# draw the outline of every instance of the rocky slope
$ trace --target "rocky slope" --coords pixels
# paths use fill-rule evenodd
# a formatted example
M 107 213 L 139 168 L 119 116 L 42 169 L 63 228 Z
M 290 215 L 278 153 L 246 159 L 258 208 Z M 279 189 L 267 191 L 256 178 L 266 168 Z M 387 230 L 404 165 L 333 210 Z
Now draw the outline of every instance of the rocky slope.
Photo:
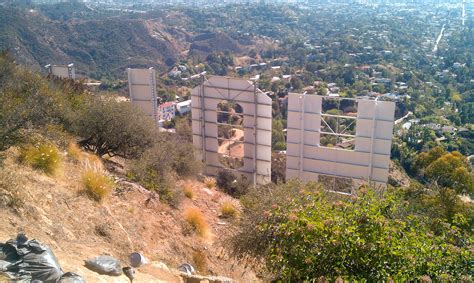
M 0 175 L 0 241 L 4 242 L 22 231 L 30 238 L 35 238 L 50 246 L 57 257 L 63 270 L 75 272 L 83 276 L 90 282 L 129 282 L 125 276 L 113 277 L 98 275 L 84 267 L 84 260 L 103 254 L 111 255 L 121 260 L 124 266 L 128 264 L 128 255 L 135 251 L 140 252 L 152 263 L 138 270 L 136 282 L 179 282 L 183 280 L 175 269 L 181 264 L 186 262 L 200 268 L 199 274 L 225 276 L 243 282 L 249 282 L 257 280 L 254 272 L 230 256 L 226 248 L 226 240 L 233 232 L 232 220 L 219 218 L 219 208 L 223 201 L 232 201 L 238 206 L 237 201 L 214 189 L 207 189 L 202 182 L 190 181 L 196 196 L 195 200 L 185 199 L 176 210 L 160 202 L 157 198 L 138 185 L 124 180 L 117 174 L 113 174 L 118 187 L 109 198 L 102 204 L 95 202 L 82 193 L 81 166 L 65 158 L 61 173 L 54 177 L 47 176 L 17 162 L 18 154 L 17 150 L 11 149 L 2 154 L 5 159 Z M 187 207 L 197 207 L 203 212 L 210 227 L 210 235 L 204 238 L 200 237 L 186 229 L 183 212 Z

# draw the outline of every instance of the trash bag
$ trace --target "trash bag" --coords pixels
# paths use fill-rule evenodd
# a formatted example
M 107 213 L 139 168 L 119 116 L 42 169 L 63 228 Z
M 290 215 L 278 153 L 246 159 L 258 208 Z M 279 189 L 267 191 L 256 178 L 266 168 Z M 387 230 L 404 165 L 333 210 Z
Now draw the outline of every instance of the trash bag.
M 87 268 L 100 274 L 102 274 L 114 276 L 118 276 L 122 275 L 122 269 L 120 261 L 110 256 L 103 255 L 95 258 L 91 259 L 85 261 L 85 265 Z
M 68 273 L 63 274 L 60 279 L 58 283 L 86 283 L 85 279 L 79 275 L 75 273 L 71 272 L 66 272 Z
M 133 267 L 129 267 L 127 266 L 122 269 L 124 274 L 129 278 L 130 282 L 133 282 L 135 273 L 135 269 L 134 271 Z
M 63 274 L 63 272 L 56 258 L 50 248 L 36 240 L 30 240 L 23 234 L 18 234 L 17 238 L 10 240 L 5 243 L 0 243 L 0 272 L 7 276 L 12 280 L 17 280 L 47 282 L 57 282 Z
M 191 264 L 187 263 L 185 263 L 181 265 L 178 268 L 178 270 L 187 274 L 191 275 L 195 273 L 195 269 L 194 268 Z

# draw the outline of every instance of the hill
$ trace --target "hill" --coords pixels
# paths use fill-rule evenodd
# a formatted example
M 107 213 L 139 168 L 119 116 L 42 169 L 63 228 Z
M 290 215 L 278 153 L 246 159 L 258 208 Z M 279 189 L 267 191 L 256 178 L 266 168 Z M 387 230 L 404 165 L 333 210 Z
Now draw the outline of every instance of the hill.
M 201 165 L 193 159 L 188 124 L 177 124 L 177 133 L 173 135 L 156 131 L 151 122 L 128 102 L 120 102 L 109 95 L 93 95 L 79 82 L 46 77 L 16 65 L 8 54 L 0 54 L 0 152 L 0 242 L 4 243 L 21 232 L 50 246 L 65 271 L 73 271 L 94 282 L 126 279 L 101 277 L 83 267 L 83 261 L 105 253 L 119 259 L 127 266 L 129 253 L 139 251 L 152 262 L 136 275 L 144 282 L 175 282 L 181 280 L 175 269 L 183 263 L 192 263 L 201 275 L 220 275 L 247 282 L 256 280 L 255 274 L 251 269 L 236 261 L 228 252 L 227 239 L 238 231 L 236 213 L 240 208 L 239 201 L 215 189 L 215 182 L 196 182 Z M 232 217 L 223 218 L 224 206 L 230 204 Z
M 220 32 L 216 33 L 211 33 L 201 34 L 196 36 L 191 39 L 190 54 L 195 54 L 199 55 L 204 54 L 208 54 L 214 52 L 222 52 L 229 51 L 233 53 L 241 53 L 243 49 L 241 45 L 235 40 L 230 37 L 224 33 Z
M 100 78 L 102 74 L 112 73 L 117 74 L 123 72 L 128 67 L 165 66 L 167 62 L 172 64 L 176 61 L 179 51 L 173 38 L 156 36 L 160 31 L 156 29 L 150 30 L 145 20 L 121 18 L 103 18 L 87 20 L 77 19 L 62 21 L 53 20 L 36 10 L 27 10 L 12 8 L 1 8 L 0 13 L 0 40 L 0 49 L 10 49 L 19 63 L 37 69 L 47 64 L 64 64 L 75 63 L 79 72 L 90 74 L 94 73 L 94 77 Z
M 82 165 L 72 161 L 62 152 L 63 157 L 67 160 L 62 166 L 61 173 L 54 177 L 47 176 L 18 163 L 18 150 L 13 148 L 1 154 L 5 160 L 0 175 L 0 242 L 16 237 L 16 233 L 23 232 L 29 237 L 37 239 L 51 247 L 64 271 L 72 271 L 82 276 L 90 282 L 109 282 L 111 277 L 98 275 L 83 266 L 85 260 L 103 254 L 109 254 L 121 260 L 125 266 L 128 262 L 128 255 L 135 251 L 141 252 L 152 264 L 138 270 L 137 277 L 138 282 L 180 282 L 179 274 L 175 269 L 181 264 L 187 262 L 197 267 L 201 275 L 222 275 L 244 282 L 256 281 L 255 273 L 230 257 L 225 248 L 225 239 L 234 232 L 232 222 L 218 217 L 220 205 L 225 201 L 238 202 L 225 194 L 213 189 L 206 189 L 203 183 L 195 181 L 188 181 L 196 195 L 194 200 L 186 199 L 176 210 L 160 202 L 158 198 L 150 200 L 151 193 L 137 184 L 126 181 L 116 173 L 112 175 L 117 185 L 116 189 L 106 202 L 99 204 L 82 193 L 81 177 Z M 202 211 L 210 227 L 210 235 L 204 239 L 186 231 L 182 213 L 189 207 L 197 207 Z M 129 282 L 125 275 L 114 279 L 114 282 Z M 186 183 L 182 182 L 178 185 L 183 188 Z M 163 266 L 164 262 L 171 270 Z

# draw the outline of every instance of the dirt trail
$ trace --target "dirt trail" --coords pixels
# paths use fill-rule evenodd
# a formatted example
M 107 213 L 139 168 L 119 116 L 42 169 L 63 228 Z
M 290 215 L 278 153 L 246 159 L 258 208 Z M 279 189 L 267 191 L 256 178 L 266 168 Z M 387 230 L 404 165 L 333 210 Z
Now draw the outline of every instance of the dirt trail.
M 218 153 L 228 155 L 234 157 L 243 157 L 244 155 L 244 144 L 239 140 L 244 137 L 244 131 L 241 129 L 235 129 L 234 127 L 233 132 L 234 130 L 234 134 L 231 139 L 232 140 L 228 140 L 222 141 L 222 143 L 218 149 Z

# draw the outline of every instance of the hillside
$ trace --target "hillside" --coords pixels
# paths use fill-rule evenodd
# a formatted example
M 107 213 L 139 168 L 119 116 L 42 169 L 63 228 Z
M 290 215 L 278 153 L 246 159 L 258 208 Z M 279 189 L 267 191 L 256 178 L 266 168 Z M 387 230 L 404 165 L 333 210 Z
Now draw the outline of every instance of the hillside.
M 217 51 L 222 52 L 228 51 L 234 53 L 240 53 L 243 49 L 238 42 L 230 37 L 224 33 L 207 33 L 205 34 L 201 34 L 196 36 L 191 39 L 190 54 L 195 54 L 199 55 L 212 53 Z
M 54 6 L 20 7 L 4 6 L 0 7 L 0 50 L 9 49 L 19 63 L 37 70 L 48 64 L 76 64 L 76 73 L 98 79 L 105 77 L 123 78 L 127 67 L 148 67 L 152 66 L 161 71 L 167 70 L 178 61 L 187 59 L 189 54 L 204 58 L 210 53 L 228 51 L 239 54 L 257 44 L 250 40 L 243 45 L 224 32 L 204 32 L 197 30 L 189 30 L 187 26 L 193 26 L 197 20 L 190 15 L 176 11 L 167 11 L 151 12 L 139 16 L 125 13 L 98 12 L 78 3 L 62 3 Z
M 195 200 L 185 199 L 177 210 L 155 199 L 149 200 L 150 193 L 136 184 L 126 181 L 119 175 L 113 175 L 118 187 L 106 202 L 99 204 L 81 193 L 81 165 L 72 161 L 63 153 L 65 161 L 60 172 L 56 177 L 49 177 L 25 166 L 18 164 L 18 149 L 12 148 L 1 155 L 5 160 L 0 175 L 0 242 L 16 237 L 17 232 L 24 232 L 28 237 L 37 239 L 51 247 L 64 271 L 76 272 L 90 282 L 129 282 L 125 276 L 115 277 L 101 276 L 85 268 L 82 261 L 103 254 L 109 254 L 121 260 L 124 267 L 128 262 L 128 255 L 137 250 L 153 263 L 140 269 L 136 276 L 138 282 L 181 282 L 177 272 L 163 269 L 163 262 L 171 269 L 177 268 L 180 264 L 187 262 L 200 267 L 200 275 L 221 275 L 245 282 L 256 280 L 254 272 L 238 263 L 227 254 L 224 248 L 225 240 L 233 231 L 232 221 L 225 220 L 218 217 L 220 205 L 225 200 L 237 201 L 214 189 L 205 189 L 204 184 L 196 181 L 190 181 L 196 194 Z M 210 227 L 211 234 L 205 239 L 186 232 L 182 212 L 188 207 L 197 207 L 203 212 Z M 196 255 L 200 256 L 200 262 L 196 263 Z
M 47 64 L 64 64 L 75 63 L 79 73 L 93 73 L 98 76 L 103 73 L 112 73 L 117 74 L 123 72 L 128 67 L 165 66 L 167 61 L 173 63 L 177 58 L 179 51 L 173 38 L 155 36 L 160 31 L 154 30 L 152 34 L 144 20 L 120 18 L 103 18 L 87 20 L 74 19 L 60 22 L 47 17 L 36 10 L 25 10 L 10 8 L 1 8 L 0 13 L 0 49 L 10 49 L 19 63 L 37 69 Z

